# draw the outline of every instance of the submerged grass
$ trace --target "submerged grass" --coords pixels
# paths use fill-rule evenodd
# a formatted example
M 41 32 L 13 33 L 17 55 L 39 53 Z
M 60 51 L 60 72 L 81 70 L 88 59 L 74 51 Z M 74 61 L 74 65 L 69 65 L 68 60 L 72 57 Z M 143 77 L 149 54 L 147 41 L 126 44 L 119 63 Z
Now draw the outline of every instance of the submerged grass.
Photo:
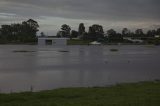
M 90 45 L 88 44 L 92 41 L 88 40 L 83 40 L 75 39 L 71 39 L 67 41 L 67 45 Z
M 33 93 L 32 92 L 20 93 L 4 94 L 0 94 L 0 106 L 160 106 L 160 81 L 156 81 L 152 82 L 144 82 L 128 84 L 119 84 L 115 86 L 108 87 L 104 87 L 98 88 L 100 87 L 90 88 L 70 88 L 58 89 L 49 91 L 45 91 Z

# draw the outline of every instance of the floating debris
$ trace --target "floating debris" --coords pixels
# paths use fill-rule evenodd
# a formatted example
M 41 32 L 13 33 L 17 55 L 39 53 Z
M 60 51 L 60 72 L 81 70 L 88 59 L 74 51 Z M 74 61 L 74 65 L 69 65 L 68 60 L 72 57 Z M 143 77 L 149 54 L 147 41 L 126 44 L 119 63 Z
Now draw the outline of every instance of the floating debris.
M 160 82 L 160 79 L 155 79 L 154 81 L 155 83 Z
M 119 51 L 117 50 L 119 49 L 110 49 L 110 51 L 115 52 Z
M 105 61 L 105 64 L 108 64 L 108 61 Z
M 63 50 L 58 51 L 61 52 L 68 52 L 70 51 Z

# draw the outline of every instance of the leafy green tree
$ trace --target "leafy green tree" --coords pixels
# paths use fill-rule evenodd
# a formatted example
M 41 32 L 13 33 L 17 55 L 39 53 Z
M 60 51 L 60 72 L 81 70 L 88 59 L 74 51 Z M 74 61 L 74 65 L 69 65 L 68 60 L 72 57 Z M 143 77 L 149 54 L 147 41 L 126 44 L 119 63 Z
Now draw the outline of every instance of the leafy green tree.
M 90 29 L 91 33 L 97 33 L 104 34 L 103 27 L 101 25 L 95 24 L 91 26 L 91 31 Z
M 96 40 L 96 41 L 100 39 L 104 38 L 104 33 L 103 26 L 96 24 L 95 24 L 91 26 L 90 25 L 88 33 L 90 41 L 91 40 Z
M 31 19 L 29 19 L 29 20 L 25 22 L 26 21 L 22 22 L 23 27 L 26 32 L 31 34 L 35 36 L 36 36 L 37 31 L 40 31 L 38 30 L 39 26 L 37 22 Z
M 36 38 L 36 34 L 39 30 L 38 29 L 39 27 L 38 22 L 35 21 L 31 19 L 30 19 L 27 21 L 22 22 L 22 35 L 25 36 L 26 39 L 21 38 L 25 41 L 23 42 L 29 42 L 27 41 L 34 42 L 35 41 L 37 37 Z
M 36 34 L 38 30 L 39 27 L 38 22 L 35 21 L 31 19 L 27 20 L 29 21 L 25 21 L 20 24 L 18 23 L 19 24 L 3 25 L 1 27 L 1 32 L 2 34 L 1 39 L 3 39 L 3 41 L 7 43 L 10 42 L 18 42 L 16 43 L 23 42 L 21 43 L 30 42 L 36 42 L 37 38 Z
M 38 31 L 37 27 L 38 28 L 39 27 L 38 22 L 34 21 L 33 19 L 29 19 L 26 23 L 33 29 L 36 31 Z
M 69 25 L 65 24 L 64 23 L 61 27 L 62 32 L 60 33 L 62 33 L 62 37 L 70 37 L 70 33 L 71 29 Z

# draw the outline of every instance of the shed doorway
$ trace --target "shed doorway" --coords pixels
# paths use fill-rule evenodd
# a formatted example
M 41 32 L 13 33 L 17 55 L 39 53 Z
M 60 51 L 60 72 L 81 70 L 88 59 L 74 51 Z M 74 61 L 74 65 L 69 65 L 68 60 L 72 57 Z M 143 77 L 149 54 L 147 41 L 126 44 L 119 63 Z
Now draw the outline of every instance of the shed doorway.
M 48 45 L 52 45 L 52 40 L 45 40 L 45 44 Z

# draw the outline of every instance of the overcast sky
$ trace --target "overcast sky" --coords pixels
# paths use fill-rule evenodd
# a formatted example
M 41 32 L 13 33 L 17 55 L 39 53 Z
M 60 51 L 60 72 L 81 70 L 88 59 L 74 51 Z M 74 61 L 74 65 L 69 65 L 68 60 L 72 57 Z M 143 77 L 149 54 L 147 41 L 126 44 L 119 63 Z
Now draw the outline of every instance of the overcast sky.
M 160 0 L 0 0 L 0 25 L 4 24 L 8 24 L 15 23 L 27 20 L 27 19 L 32 18 L 36 20 L 40 25 L 40 31 L 44 31 L 44 32 L 49 34 L 50 35 L 55 35 L 55 34 L 60 28 L 61 24 L 66 24 L 70 25 L 72 29 L 77 30 L 79 23 L 84 23 L 86 27 L 87 27 L 93 24 L 99 24 L 103 25 L 105 30 L 112 28 L 116 29 L 118 31 L 125 27 L 127 27 L 133 30 L 136 28 L 141 28 L 145 29 L 150 28 L 155 28 L 160 27 Z

